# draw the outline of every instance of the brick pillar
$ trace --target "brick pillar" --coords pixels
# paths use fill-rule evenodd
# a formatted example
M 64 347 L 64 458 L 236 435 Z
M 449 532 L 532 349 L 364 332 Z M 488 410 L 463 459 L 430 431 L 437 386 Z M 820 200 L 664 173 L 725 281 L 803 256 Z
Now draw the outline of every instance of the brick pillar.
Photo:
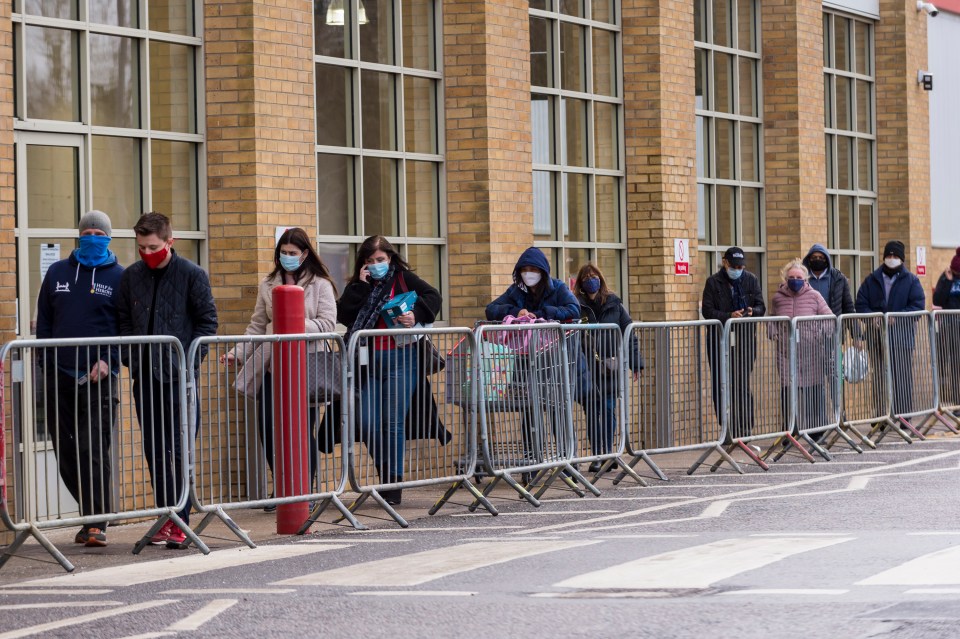
M 5 342 L 14 339 L 17 321 L 15 301 L 17 297 L 16 274 L 15 208 L 14 138 L 13 131 L 13 32 L 11 20 L 11 3 L 1 3 L 0 8 L 0 70 L 0 125 L 0 341 Z M 14 448 L 8 445 L 5 452 L 7 473 L 12 472 Z M 0 433 L 7 442 L 12 442 L 11 420 L 5 420 L 6 428 L 4 433 Z M 13 539 L 13 534 L 0 531 L 0 544 L 9 544 Z M 12 484 L 7 496 L 13 509 L 14 492 Z
M 313 3 L 307 0 L 221 0 L 205 3 L 204 37 L 205 41 L 209 251 L 211 281 L 221 320 L 221 332 L 239 334 L 249 321 L 259 280 L 273 268 L 274 232 L 276 225 L 301 226 L 314 238 L 316 232 L 315 133 L 313 70 Z
M 907 266 L 915 272 L 916 246 L 930 246 L 929 113 L 928 95 L 917 82 L 917 70 L 927 69 L 927 15 L 916 11 L 916 1 L 902 0 L 880 0 L 881 17 L 876 26 L 876 91 L 877 99 L 879 252 L 890 239 L 900 239 L 906 246 Z M 930 287 L 934 285 L 939 271 L 928 261 L 928 275 L 921 278 L 930 305 Z
M 825 189 L 824 102 L 822 8 L 819 3 L 802 0 L 765 0 L 761 4 L 764 141 L 767 270 L 766 292 L 775 291 L 780 282 L 779 269 L 790 259 L 803 256 L 814 242 L 827 243 L 827 217 L 825 209 Z
M 443 7 L 447 197 L 448 201 L 447 232 L 449 246 L 450 324 L 469 326 L 484 315 L 484 307 L 511 283 L 511 273 L 521 251 L 533 243 L 528 3 L 522 0 L 445 0 Z
M 627 253 L 629 269 L 629 308 L 634 309 L 634 317 L 652 321 L 695 319 L 700 291 L 693 286 L 694 278 L 674 275 L 674 238 L 688 238 L 695 247 L 697 237 L 696 182 L 695 85 L 693 43 L 693 3 L 679 0 L 624 0 L 622 5 L 625 118 Z M 690 259 L 692 270 L 697 265 L 695 253 Z

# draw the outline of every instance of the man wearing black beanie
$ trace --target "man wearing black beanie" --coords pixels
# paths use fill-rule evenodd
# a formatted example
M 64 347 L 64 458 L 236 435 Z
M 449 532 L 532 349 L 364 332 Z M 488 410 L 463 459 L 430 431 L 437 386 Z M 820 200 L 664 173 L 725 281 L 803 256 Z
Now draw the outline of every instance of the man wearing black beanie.
M 891 240 L 886 244 L 883 254 L 883 265 L 865 278 L 857 293 L 855 306 L 858 313 L 891 312 L 909 312 L 925 310 L 925 295 L 919 279 L 904 266 L 905 256 L 905 245 L 897 240 Z M 893 404 L 892 411 L 895 416 L 913 412 L 913 376 L 912 365 L 916 326 L 916 318 L 889 318 L 889 341 L 891 360 Z M 887 412 L 881 385 L 874 384 L 874 398 L 878 415 Z M 879 335 L 868 334 L 871 355 L 875 356 L 883 351 Z M 882 360 L 875 365 L 875 370 L 883 371 Z

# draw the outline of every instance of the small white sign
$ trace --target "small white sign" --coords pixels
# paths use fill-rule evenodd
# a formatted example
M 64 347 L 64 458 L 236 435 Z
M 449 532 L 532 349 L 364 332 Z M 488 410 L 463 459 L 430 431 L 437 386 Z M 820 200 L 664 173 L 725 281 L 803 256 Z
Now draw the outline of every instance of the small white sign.
M 275 245 L 279 243 L 280 239 L 284 232 L 295 227 L 283 226 L 277 226 L 275 229 Z
M 60 254 L 60 244 L 40 244 L 40 263 L 39 265 L 41 282 L 45 277 L 50 266 L 61 259 Z
M 675 275 L 689 275 L 689 241 L 686 239 L 675 239 Z
M 926 250 L 925 246 L 917 246 L 916 251 L 916 272 L 918 276 L 926 276 Z

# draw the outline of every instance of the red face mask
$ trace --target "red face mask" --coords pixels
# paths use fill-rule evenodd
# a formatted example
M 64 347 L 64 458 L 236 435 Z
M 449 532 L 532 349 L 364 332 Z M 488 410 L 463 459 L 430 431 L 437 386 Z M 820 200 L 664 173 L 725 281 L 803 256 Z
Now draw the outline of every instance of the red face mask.
M 169 248 L 166 246 L 155 252 L 147 254 L 143 250 L 139 250 L 139 254 L 141 258 L 150 269 L 156 269 L 167 257 L 169 253 Z

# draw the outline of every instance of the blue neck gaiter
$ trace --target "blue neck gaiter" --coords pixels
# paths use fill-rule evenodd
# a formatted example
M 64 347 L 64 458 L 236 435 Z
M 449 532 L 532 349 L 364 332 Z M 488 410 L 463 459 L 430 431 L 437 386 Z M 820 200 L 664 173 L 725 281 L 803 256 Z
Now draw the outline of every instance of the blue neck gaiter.
M 79 262 L 84 266 L 91 268 L 97 267 L 105 263 L 109 258 L 109 253 L 108 246 L 112 237 L 99 235 L 86 235 L 79 238 L 79 247 L 76 252 L 76 256 Z

